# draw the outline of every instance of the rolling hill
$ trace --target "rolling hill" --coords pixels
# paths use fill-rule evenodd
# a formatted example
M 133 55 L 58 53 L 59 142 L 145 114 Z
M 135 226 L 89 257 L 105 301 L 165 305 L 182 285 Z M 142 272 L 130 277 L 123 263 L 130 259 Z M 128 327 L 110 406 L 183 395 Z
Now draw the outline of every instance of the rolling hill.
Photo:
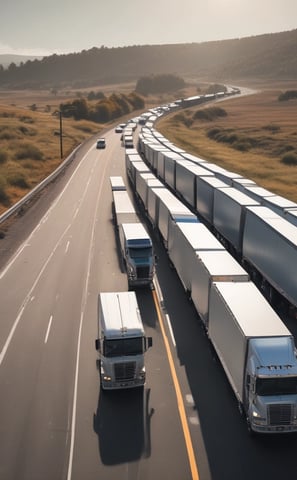
M 135 81 L 140 77 L 144 75 L 169 73 L 186 77 L 197 77 L 219 82 L 251 78 L 266 79 L 293 80 L 297 79 L 297 58 L 296 54 L 297 36 L 297 29 L 291 31 L 236 39 L 199 43 L 167 45 L 149 45 L 111 48 L 103 47 L 97 47 L 77 53 L 58 55 L 53 55 L 39 59 L 29 60 L 18 66 L 15 63 L 6 68 L 0 68 L 0 88 L 33 88 L 72 87 L 76 88 L 131 81 Z

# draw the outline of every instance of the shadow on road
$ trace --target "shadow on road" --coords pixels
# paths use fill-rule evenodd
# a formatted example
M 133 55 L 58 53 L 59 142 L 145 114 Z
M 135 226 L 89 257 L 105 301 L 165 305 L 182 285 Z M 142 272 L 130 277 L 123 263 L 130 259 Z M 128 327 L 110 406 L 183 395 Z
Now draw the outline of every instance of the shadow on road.
M 94 415 L 93 424 L 94 430 L 98 436 L 99 451 L 101 462 L 105 465 L 113 465 L 130 462 L 149 457 L 151 453 L 150 422 L 154 411 L 149 405 L 150 389 L 135 388 L 137 389 L 120 390 L 107 392 L 100 392 L 97 411 Z

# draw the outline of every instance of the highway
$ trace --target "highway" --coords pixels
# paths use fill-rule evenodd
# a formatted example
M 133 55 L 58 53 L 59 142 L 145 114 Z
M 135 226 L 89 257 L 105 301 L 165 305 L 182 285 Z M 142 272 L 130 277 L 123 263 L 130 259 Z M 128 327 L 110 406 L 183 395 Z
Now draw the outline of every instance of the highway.
M 18 247 L 1 265 L 0 276 L 0 480 L 91 480 L 96 479 L 147 480 L 167 478 L 178 480 L 262 479 L 291 478 L 295 471 L 296 437 L 251 438 L 239 414 L 232 390 L 205 334 L 192 304 L 188 301 L 175 271 L 171 269 L 166 253 L 155 232 L 151 232 L 158 258 L 156 290 L 139 289 L 137 296 L 147 335 L 153 336 L 153 346 L 146 354 L 147 383 L 143 392 L 134 390 L 100 393 L 94 340 L 97 336 L 97 296 L 100 291 L 122 291 L 127 289 L 126 275 L 121 269 L 111 211 L 110 175 L 122 175 L 127 186 L 123 151 L 118 134 L 111 130 L 105 134 L 107 146 L 106 150 L 96 150 L 94 140 L 90 140 L 81 150 L 75 163 L 55 186 L 55 194 L 43 199 L 47 206 L 30 230 L 24 228 L 23 235 Z

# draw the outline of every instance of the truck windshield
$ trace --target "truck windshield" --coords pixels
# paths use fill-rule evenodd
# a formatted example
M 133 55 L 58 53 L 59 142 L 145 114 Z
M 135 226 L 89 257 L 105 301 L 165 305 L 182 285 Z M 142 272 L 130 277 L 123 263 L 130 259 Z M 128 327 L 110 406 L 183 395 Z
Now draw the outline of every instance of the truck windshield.
M 144 352 L 144 337 L 139 337 L 137 338 L 128 338 L 116 340 L 105 340 L 104 345 L 104 357 L 111 357 L 133 355 L 138 355 Z
M 130 246 L 129 251 L 131 259 L 132 258 L 147 258 L 152 256 L 152 247 L 138 248 L 131 248 Z
M 297 394 L 297 377 L 281 377 L 283 378 L 277 377 L 279 378 L 257 378 L 256 383 L 256 393 L 261 396 L 278 395 L 282 395 Z

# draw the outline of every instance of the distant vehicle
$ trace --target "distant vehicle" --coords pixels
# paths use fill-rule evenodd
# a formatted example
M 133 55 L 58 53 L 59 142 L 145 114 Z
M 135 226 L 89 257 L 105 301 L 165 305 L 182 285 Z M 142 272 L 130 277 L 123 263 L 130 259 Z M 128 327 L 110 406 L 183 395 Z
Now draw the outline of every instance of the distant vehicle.
M 134 137 L 130 135 L 126 136 L 126 134 L 123 141 L 124 145 L 124 147 L 127 148 L 134 148 L 133 138 Z
M 106 143 L 105 138 L 101 138 L 97 140 L 96 147 L 98 149 L 102 149 L 106 148 Z
M 120 125 L 115 128 L 115 133 L 122 133 L 123 129 Z

